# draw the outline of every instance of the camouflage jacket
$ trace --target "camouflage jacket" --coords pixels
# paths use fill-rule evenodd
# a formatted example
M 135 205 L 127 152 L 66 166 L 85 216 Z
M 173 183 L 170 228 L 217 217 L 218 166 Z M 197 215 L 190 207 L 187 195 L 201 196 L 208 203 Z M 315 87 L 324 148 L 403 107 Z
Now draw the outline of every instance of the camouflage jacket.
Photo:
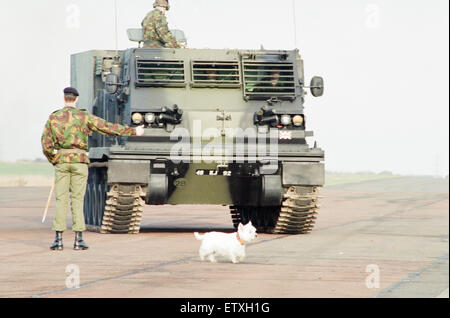
M 165 14 L 159 10 L 155 9 L 146 16 L 142 22 L 143 32 L 143 38 L 145 43 L 144 47 L 157 48 L 169 47 L 172 48 L 179 48 L 181 47 L 174 36 L 169 29 Z
M 73 149 L 88 150 L 88 137 L 91 132 L 98 132 L 105 135 L 126 136 L 136 135 L 136 130 L 133 128 L 107 122 L 103 119 L 93 115 L 87 111 L 72 107 L 67 106 L 51 114 L 46 124 L 41 138 L 41 142 L 44 155 L 47 157 L 48 161 L 54 165 L 61 163 L 90 163 L 87 154 L 79 153 L 55 153 L 55 150 L 62 149 Z

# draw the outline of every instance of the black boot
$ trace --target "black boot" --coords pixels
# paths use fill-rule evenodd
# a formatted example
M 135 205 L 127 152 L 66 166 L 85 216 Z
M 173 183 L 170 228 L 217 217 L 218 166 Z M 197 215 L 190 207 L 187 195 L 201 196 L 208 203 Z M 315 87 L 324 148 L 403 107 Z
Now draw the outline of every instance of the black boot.
M 87 244 L 84 241 L 82 237 L 82 232 L 75 232 L 75 236 L 74 249 L 77 250 L 85 250 L 89 248 Z
M 63 232 L 61 232 L 57 231 L 56 234 L 55 240 L 53 244 L 51 245 L 50 249 L 53 250 L 63 250 L 63 246 L 62 237 Z

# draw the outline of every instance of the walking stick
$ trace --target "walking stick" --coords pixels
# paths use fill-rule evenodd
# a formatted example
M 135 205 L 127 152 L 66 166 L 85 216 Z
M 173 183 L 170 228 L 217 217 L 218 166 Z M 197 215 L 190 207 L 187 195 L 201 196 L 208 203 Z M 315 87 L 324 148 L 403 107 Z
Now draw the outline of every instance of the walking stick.
M 44 223 L 46 218 L 47 213 L 49 208 L 50 202 L 55 188 L 56 180 L 55 180 L 52 185 L 48 199 L 44 213 L 42 220 L 42 223 Z

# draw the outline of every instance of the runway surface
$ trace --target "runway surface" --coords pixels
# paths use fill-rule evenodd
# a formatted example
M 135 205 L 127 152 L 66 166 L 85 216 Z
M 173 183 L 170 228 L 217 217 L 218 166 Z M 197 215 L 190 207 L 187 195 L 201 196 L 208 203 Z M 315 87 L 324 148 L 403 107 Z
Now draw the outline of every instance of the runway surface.
M 233 231 L 228 208 L 213 206 L 178 206 L 146 207 L 140 235 L 103 235 L 86 231 L 84 238 L 91 248 L 85 252 L 72 250 L 74 234 L 70 229 L 64 233 L 64 252 L 55 252 L 48 249 L 55 236 L 51 228 L 55 207 L 53 198 L 46 224 L 40 222 L 49 191 L 48 187 L 24 188 L 0 188 L 0 297 L 255 297 L 259 298 L 336 297 L 448 297 L 449 279 L 449 207 L 448 180 L 406 177 L 321 188 L 321 207 L 316 226 L 311 234 L 294 236 L 260 234 L 255 242 L 247 245 L 247 258 L 239 265 L 224 260 L 218 263 L 201 262 L 198 256 L 199 242 L 194 238 L 193 231 Z M 71 288 L 78 283 L 80 288 Z

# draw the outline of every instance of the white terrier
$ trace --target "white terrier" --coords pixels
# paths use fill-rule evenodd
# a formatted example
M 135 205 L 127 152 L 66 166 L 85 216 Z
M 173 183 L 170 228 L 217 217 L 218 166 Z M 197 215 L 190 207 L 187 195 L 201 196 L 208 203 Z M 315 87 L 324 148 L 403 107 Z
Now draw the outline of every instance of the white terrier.
M 196 239 L 202 241 L 199 251 L 200 258 L 203 262 L 207 258 L 213 263 L 217 263 L 216 256 L 220 256 L 228 258 L 234 263 L 240 263 L 245 257 L 245 243 L 254 240 L 257 236 L 255 227 L 249 222 L 247 225 L 239 224 L 238 231 L 230 234 L 218 232 L 210 232 L 200 236 L 198 232 L 194 233 Z

